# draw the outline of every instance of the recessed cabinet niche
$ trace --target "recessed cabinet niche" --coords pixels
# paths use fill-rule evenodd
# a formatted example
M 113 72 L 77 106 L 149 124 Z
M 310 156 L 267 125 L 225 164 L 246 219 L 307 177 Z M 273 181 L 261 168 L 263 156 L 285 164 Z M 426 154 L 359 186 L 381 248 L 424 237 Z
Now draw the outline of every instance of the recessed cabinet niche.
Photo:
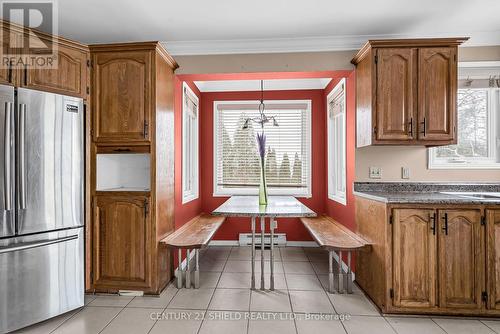
M 468 38 L 444 38 L 440 39 L 390 40 L 369 40 L 351 61 L 356 66 L 357 132 L 357 147 L 372 145 L 414 145 L 437 146 L 457 143 L 456 129 L 457 67 L 457 47 Z

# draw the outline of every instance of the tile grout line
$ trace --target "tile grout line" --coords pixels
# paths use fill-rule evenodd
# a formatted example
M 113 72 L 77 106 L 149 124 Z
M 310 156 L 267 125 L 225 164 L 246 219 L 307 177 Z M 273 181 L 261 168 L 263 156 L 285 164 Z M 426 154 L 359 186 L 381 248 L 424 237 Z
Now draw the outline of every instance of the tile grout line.
M 77 311 L 69 317 L 66 319 L 55 328 L 51 331 L 48 333 L 53 333 L 58 329 L 64 324 L 68 321 L 74 317 L 86 308 L 86 305 L 85 305 L 82 307 Z M 47 320 L 49 320 L 48 318 Z
M 484 324 L 483 320 L 479 320 L 482 324 L 488 328 L 493 332 L 497 334 L 498 334 L 498 332 L 485 323 Z
M 292 302 L 289 288 L 288 284 L 285 270 L 285 266 L 283 264 L 283 274 L 286 288 L 290 305 L 290 309 L 292 314 L 295 314 Z M 295 330 L 295 333 L 298 334 L 298 330 L 296 320 L 294 316 L 293 322 Z M 280 250 L 280 256 L 283 263 L 283 256 Z M 301 247 L 302 251 L 304 250 Z
M 430 316 L 431 321 L 432 321 L 441 329 L 446 333 L 448 334 L 448 332 L 440 325 L 431 317 Z
M 98 332 L 99 334 L 103 332 L 125 309 L 131 302 L 135 297 L 134 297 L 124 306 L 123 307 L 107 324 Z

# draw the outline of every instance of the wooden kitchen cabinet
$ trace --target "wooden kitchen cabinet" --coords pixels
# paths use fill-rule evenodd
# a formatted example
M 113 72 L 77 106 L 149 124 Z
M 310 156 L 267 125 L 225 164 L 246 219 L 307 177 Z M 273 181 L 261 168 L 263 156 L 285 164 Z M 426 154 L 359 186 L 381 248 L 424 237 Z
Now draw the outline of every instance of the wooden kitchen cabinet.
M 22 42 L 22 37 L 21 33 L 7 29 L 4 23 L 1 28 L 2 30 L 2 38 L 1 43 L 2 41 L 1 49 L 2 55 L 4 55 L 4 51 L 9 49 L 9 48 L 17 45 Z M 8 67 L 2 66 L 0 69 L 0 84 L 11 85 L 16 85 L 18 78 L 18 72 L 10 66 Z M 12 56 L 11 54 L 7 56 Z
M 480 309 L 482 305 L 483 277 L 484 265 L 483 236 L 484 232 L 481 226 L 481 210 L 475 210 L 449 209 L 451 210 L 439 210 L 440 226 L 438 246 L 439 270 L 439 306 L 445 308 L 456 308 L 463 309 L 467 308 Z
M 418 53 L 419 62 L 418 69 L 418 104 L 419 108 L 418 113 L 419 127 L 418 139 L 422 141 L 433 141 L 456 142 L 457 86 L 457 47 L 433 48 L 419 48 Z
M 453 144 L 457 141 L 456 130 L 457 63 L 457 48 L 468 38 L 442 38 L 436 39 L 388 40 L 369 40 L 351 61 L 356 67 L 356 97 L 357 147 L 372 145 L 418 145 L 433 146 Z
M 152 110 L 155 106 L 152 103 L 153 94 L 151 81 L 152 77 L 152 59 L 155 51 L 121 51 L 111 50 L 106 52 L 93 52 L 92 59 L 93 71 L 93 96 L 97 97 L 94 102 L 94 141 L 99 142 L 119 142 L 123 143 L 138 142 L 150 142 L 150 133 L 149 129 L 151 125 L 150 117 Z
M 394 305 L 398 307 L 411 307 L 432 308 L 436 306 L 437 286 L 437 248 L 436 225 L 436 211 L 432 209 L 395 209 L 393 216 L 393 289 L 394 293 L 393 300 Z
M 58 37 L 53 40 L 57 45 L 57 67 L 54 69 L 30 68 L 22 70 L 22 75 L 21 86 L 23 87 L 51 92 L 58 94 L 80 97 L 86 99 L 88 94 L 88 81 L 87 83 L 88 73 L 89 50 L 87 46 Z M 50 44 L 50 40 L 42 39 L 45 43 Z
M 487 258 L 486 269 L 487 294 L 488 308 L 492 310 L 500 310 L 500 208 L 492 209 L 486 209 L 486 248 Z
M 407 314 L 463 315 L 486 316 L 500 316 L 500 205 L 462 204 L 431 204 L 387 203 L 359 196 L 355 196 L 355 216 L 358 234 L 372 243 L 372 252 L 358 252 L 356 259 L 356 282 L 384 313 Z
M 128 193 L 126 194 L 112 194 L 95 196 L 93 205 L 94 211 L 94 216 L 92 240 L 94 244 L 93 251 L 94 264 L 93 273 L 94 279 L 93 283 L 96 289 L 105 289 L 109 287 L 123 289 L 151 288 L 151 254 L 149 250 L 155 238 L 151 227 L 149 209 L 150 197 Z
M 132 290 L 157 295 L 165 288 L 173 274 L 173 257 L 170 250 L 160 241 L 174 231 L 174 71 L 178 66 L 159 42 L 143 42 L 95 45 L 90 45 L 92 86 L 91 90 L 93 119 L 90 126 L 93 139 L 90 143 L 90 179 L 89 186 L 92 197 L 96 199 L 94 210 L 102 213 L 93 215 L 94 232 L 90 247 L 95 255 L 89 265 L 86 290 L 94 292 L 114 293 L 120 290 Z M 97 191 L 98 158 L 99 154 L 139 154 L 148 155 L 149 167 L 149 186 L 137 191 Z

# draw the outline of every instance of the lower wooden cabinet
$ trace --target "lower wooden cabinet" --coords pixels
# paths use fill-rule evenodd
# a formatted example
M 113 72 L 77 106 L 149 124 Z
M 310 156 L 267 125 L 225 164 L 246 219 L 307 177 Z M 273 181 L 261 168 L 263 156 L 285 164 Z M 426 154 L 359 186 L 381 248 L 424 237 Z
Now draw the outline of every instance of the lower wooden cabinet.
M 388 204 L 356 196 L 356 217 L 358 233 L 373 243 L 372 252 L 360 252 L 357 257 L 356 281 L 384 313 L 433 314 L 500 316 L 500 205 L 458 205 Z
M 393 302 L 396 307 L 423 307 L 428 308 L 437 306 L 436 294 L 437 263 L 436 259 L 437 243 L 437 238 L 435 234 L 436 223 L 435 218 L 436 214 L 435 210 L 429 209 L 401 209 L 394 210 L 393 223 L 393 291 L 394 289 Z
M 484 288 L 483 279 L 484 263 L 483 239 L 484 231 L 481 225 L 481 210 L 465 210 L 455 209 L 453 210 L 439 210 L 440 227 L 438 244 L 439 280 L 439 306 L 443 308 L 455 308 L 462 309 L 467 308 L 480 309 L 483 303 L 481 299 Z
M 486 266 L 487 288 L 487 307 L 492 310 L 500 310 L 500 208 L 498 209 L 490 209 L 486 210 L 486 244 L 487 262 Z
M 93 251 L 94 263 L 93 282 L 95 289 L 105 289 L 109 287 L 124 289 L 151 288 L 151 247 L 154 237 L 151 228 L 149 213 L 149 198 L 145 196 L 126 194 L 128 195 L 99 195 L 94 197 Z

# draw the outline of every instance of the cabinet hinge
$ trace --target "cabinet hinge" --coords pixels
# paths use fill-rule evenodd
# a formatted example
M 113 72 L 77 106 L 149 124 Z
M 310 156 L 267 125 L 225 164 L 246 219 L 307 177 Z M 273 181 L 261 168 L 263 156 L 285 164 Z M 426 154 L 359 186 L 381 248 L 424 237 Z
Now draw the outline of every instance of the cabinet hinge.
M 144 216 L 146 219 L 149 213 L 149 202 L 146 198 L 146 200 L 144 200 Z
M 94 130 L 92 129 L 90 129 L 90 134 L 92 138 L 94 135 Z
M 393 215 L 390 215 L 389 220 L 389 224 L 393 224 Z
M 144 126 L 143 135 L 146 140 L 148 137 L 149 130 L 149 126 L 148 121 L 144 120 Z
M 375 64 L 379 63 L 378 62 L 378 55 L 375 55 L 374 60 Z
M 374 134 L 377 134 L 377 128 L 378 127 L 374 126 L 373 131 Z
M 486 303 L 488 299 L 488 295 L 486 291 L 483 291 L 481 295 L 481 297 L 482 301 Z
M 88 85 L 86 88 L 86 93 L 87 95 L 90 94 L 90 88 Z
M 87 60 L 87 67 L 90 67 L 88 68 L 93 67 L 93 61 L 91 60 Z
M 92 270 L 90 273 L 90 281 L 92 285 L 94 281 L 94 274 Z
M 457 56 L 455 53 L 454 58 L 454 62 L 458 61 L 457 60 Z
M 481 225 L 486 225 L 486 216 L 482 216 L 481 219 Z
M 394 297 L 394 290 L 391 288 L 389 291 L 390 298 L 393 299 Z

